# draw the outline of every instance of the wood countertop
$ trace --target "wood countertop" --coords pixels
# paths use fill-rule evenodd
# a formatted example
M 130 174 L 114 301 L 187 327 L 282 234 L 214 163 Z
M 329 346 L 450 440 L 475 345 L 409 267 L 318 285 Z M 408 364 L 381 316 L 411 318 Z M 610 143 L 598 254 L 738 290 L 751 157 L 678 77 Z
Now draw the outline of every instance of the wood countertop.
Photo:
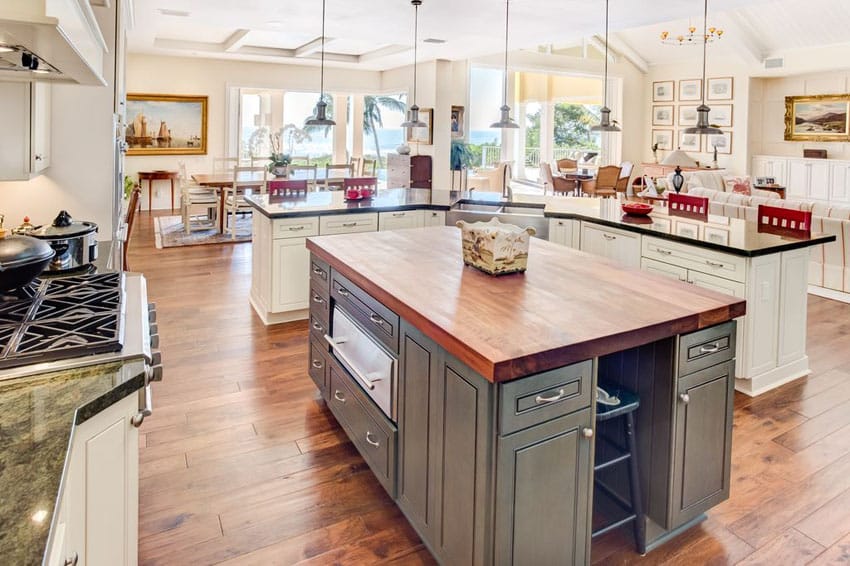
M 307 238 L 307 248 L 490 381 L 499 382 L 514 379 L 725 322 L 745 314 L 746 301 L 634 269 L 621 268 L 608 260 L 532 237 L 526 273 L 492 277 L 462 263 L 460 230 L 451 226 Z

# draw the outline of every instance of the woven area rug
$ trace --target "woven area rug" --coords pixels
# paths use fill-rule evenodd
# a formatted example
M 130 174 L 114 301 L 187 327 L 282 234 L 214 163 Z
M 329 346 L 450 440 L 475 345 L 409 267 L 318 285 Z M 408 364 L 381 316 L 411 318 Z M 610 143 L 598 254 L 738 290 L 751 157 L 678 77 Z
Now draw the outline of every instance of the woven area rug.
M 236 225 L 237 229 L 236 239 L 231 239 L 229 232 L 224 234 L 218 233 L 217 228 L 213 228 L 193 231 L 188 234 L 185 233 L 181 216 L 163 216 L 155 218 L 155 231 L 156 245 L 158 249 L 174 247 L 213 244 L 250 242 L 252 237 L 251 215 L 237 215 Z

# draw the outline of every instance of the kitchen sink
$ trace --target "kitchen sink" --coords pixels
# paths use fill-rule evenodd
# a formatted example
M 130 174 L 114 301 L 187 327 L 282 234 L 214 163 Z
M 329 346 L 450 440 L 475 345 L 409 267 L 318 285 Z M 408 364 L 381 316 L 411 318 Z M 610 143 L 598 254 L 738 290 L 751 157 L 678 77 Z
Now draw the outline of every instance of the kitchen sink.
M 538 205 L 508 202 L 494 203 L 490 204 L 465 202 L 461 201 L 451 207 L 446 216 L 447 225 L 453 225 L 460 220 L 471 222 L 487 221 L 495 217 L 501 222 L 518 226 L 522 228 L 533 227 L 536 232 L 536 237 L 543 239 L 548 239 L 548 220 L 543 215 L 544 209 Z

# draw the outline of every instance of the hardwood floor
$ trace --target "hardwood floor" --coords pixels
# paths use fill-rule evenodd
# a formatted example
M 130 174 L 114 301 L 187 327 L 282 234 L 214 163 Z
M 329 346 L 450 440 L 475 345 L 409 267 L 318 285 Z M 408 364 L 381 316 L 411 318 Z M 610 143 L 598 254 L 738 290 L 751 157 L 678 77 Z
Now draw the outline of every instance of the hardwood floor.
M 140 565 L 239 564 L 375 564 L 420 565 L 435 563 L 327 410 L 307 374 L 307 322 L 264 327 L 246 301 L 250 286 L 250 243 L 155 249 L 152 218 L 144 213 L 138 217 L 129 256 L 131 267 L 146 274 L 150 299 L 156 302 L 166 377 L 154 387 L 154 414 L 143 423 L 140 456 Z M 803 565 L 850 564 L 850 305 L 809 296 L 809 350 L 813 374 L 756 399 L 736 396 L 732 497 L 712 511 L 705 522 L 642 558 L 635 554 L 627 530 L 612 533 L 593 543 L 594 564 L 740 564 Z

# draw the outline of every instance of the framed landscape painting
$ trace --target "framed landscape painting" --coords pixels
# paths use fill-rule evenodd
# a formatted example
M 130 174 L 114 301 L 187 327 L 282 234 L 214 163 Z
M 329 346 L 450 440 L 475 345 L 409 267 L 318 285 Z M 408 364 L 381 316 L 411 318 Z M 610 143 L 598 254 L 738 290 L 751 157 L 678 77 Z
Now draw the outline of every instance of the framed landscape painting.
M 679 149 L 686 152 L 690 151 L 693 152 L 699 152 L 701 148 L 700 135 L 696 134 L 687 133 L 682 129 L 679 133 Z
M 127 94 L 127 124 L 125 132 L 125 140 L 128 145 L 127 155 L 195 155 L 207 153 L 207 96 L 148 94 Z
M 406 128 L 407 132 L 407 137 L 406 141 L 409 143 L 418 143 L 424 145 L 433 145 L 433 108 L 421 108 L 419 114 L 419 119 L 427 125 L 427 127 L 411 128 Z
M 679 107 L 679 126 L 696 126 L 698 118 L 697 110 L 697 106 L 693 105 L 683 105 Z
M 653 96 L 652 98 L 653 102 L 670 102 L 674 101 L 674 81 L 661 81 L 653 83 Z
M 848 111 L 850 111 L 850 94 L 836 95 L 794 96 L 785 98 L 785 132 L 784 139 L 791 141 L 850 141 L 850 129 L 848 125 Z
M 673 149 L 673 130 L 652 130 L 652 145 L 658 145 L 657 150 L 670 151 Z
M 710 124 L 720 127 L 733 127 L 733 104 L 717 104 L 711 106 L 709 117 Z
M 732 153 L 732 132 L 724 132 L 721 134 L 706 136 L 706 143 L 705 152 L 713 153 L 714 149 L 716 148 L 718 153 L 727 155 Z
M 707 100 L 733 100 L 733 77 L 720 77 L 718 78 L 711 78 L 707 79 L 707 83 L 706 96 Z
M 693 79 L 691 80 L 679 80 L 679 101 L 699 101 L 702 97 L 702 79 Z
M 652 106 L 652 126 L 672 126 L 674 123 L 674 107 L 671 105 Z

